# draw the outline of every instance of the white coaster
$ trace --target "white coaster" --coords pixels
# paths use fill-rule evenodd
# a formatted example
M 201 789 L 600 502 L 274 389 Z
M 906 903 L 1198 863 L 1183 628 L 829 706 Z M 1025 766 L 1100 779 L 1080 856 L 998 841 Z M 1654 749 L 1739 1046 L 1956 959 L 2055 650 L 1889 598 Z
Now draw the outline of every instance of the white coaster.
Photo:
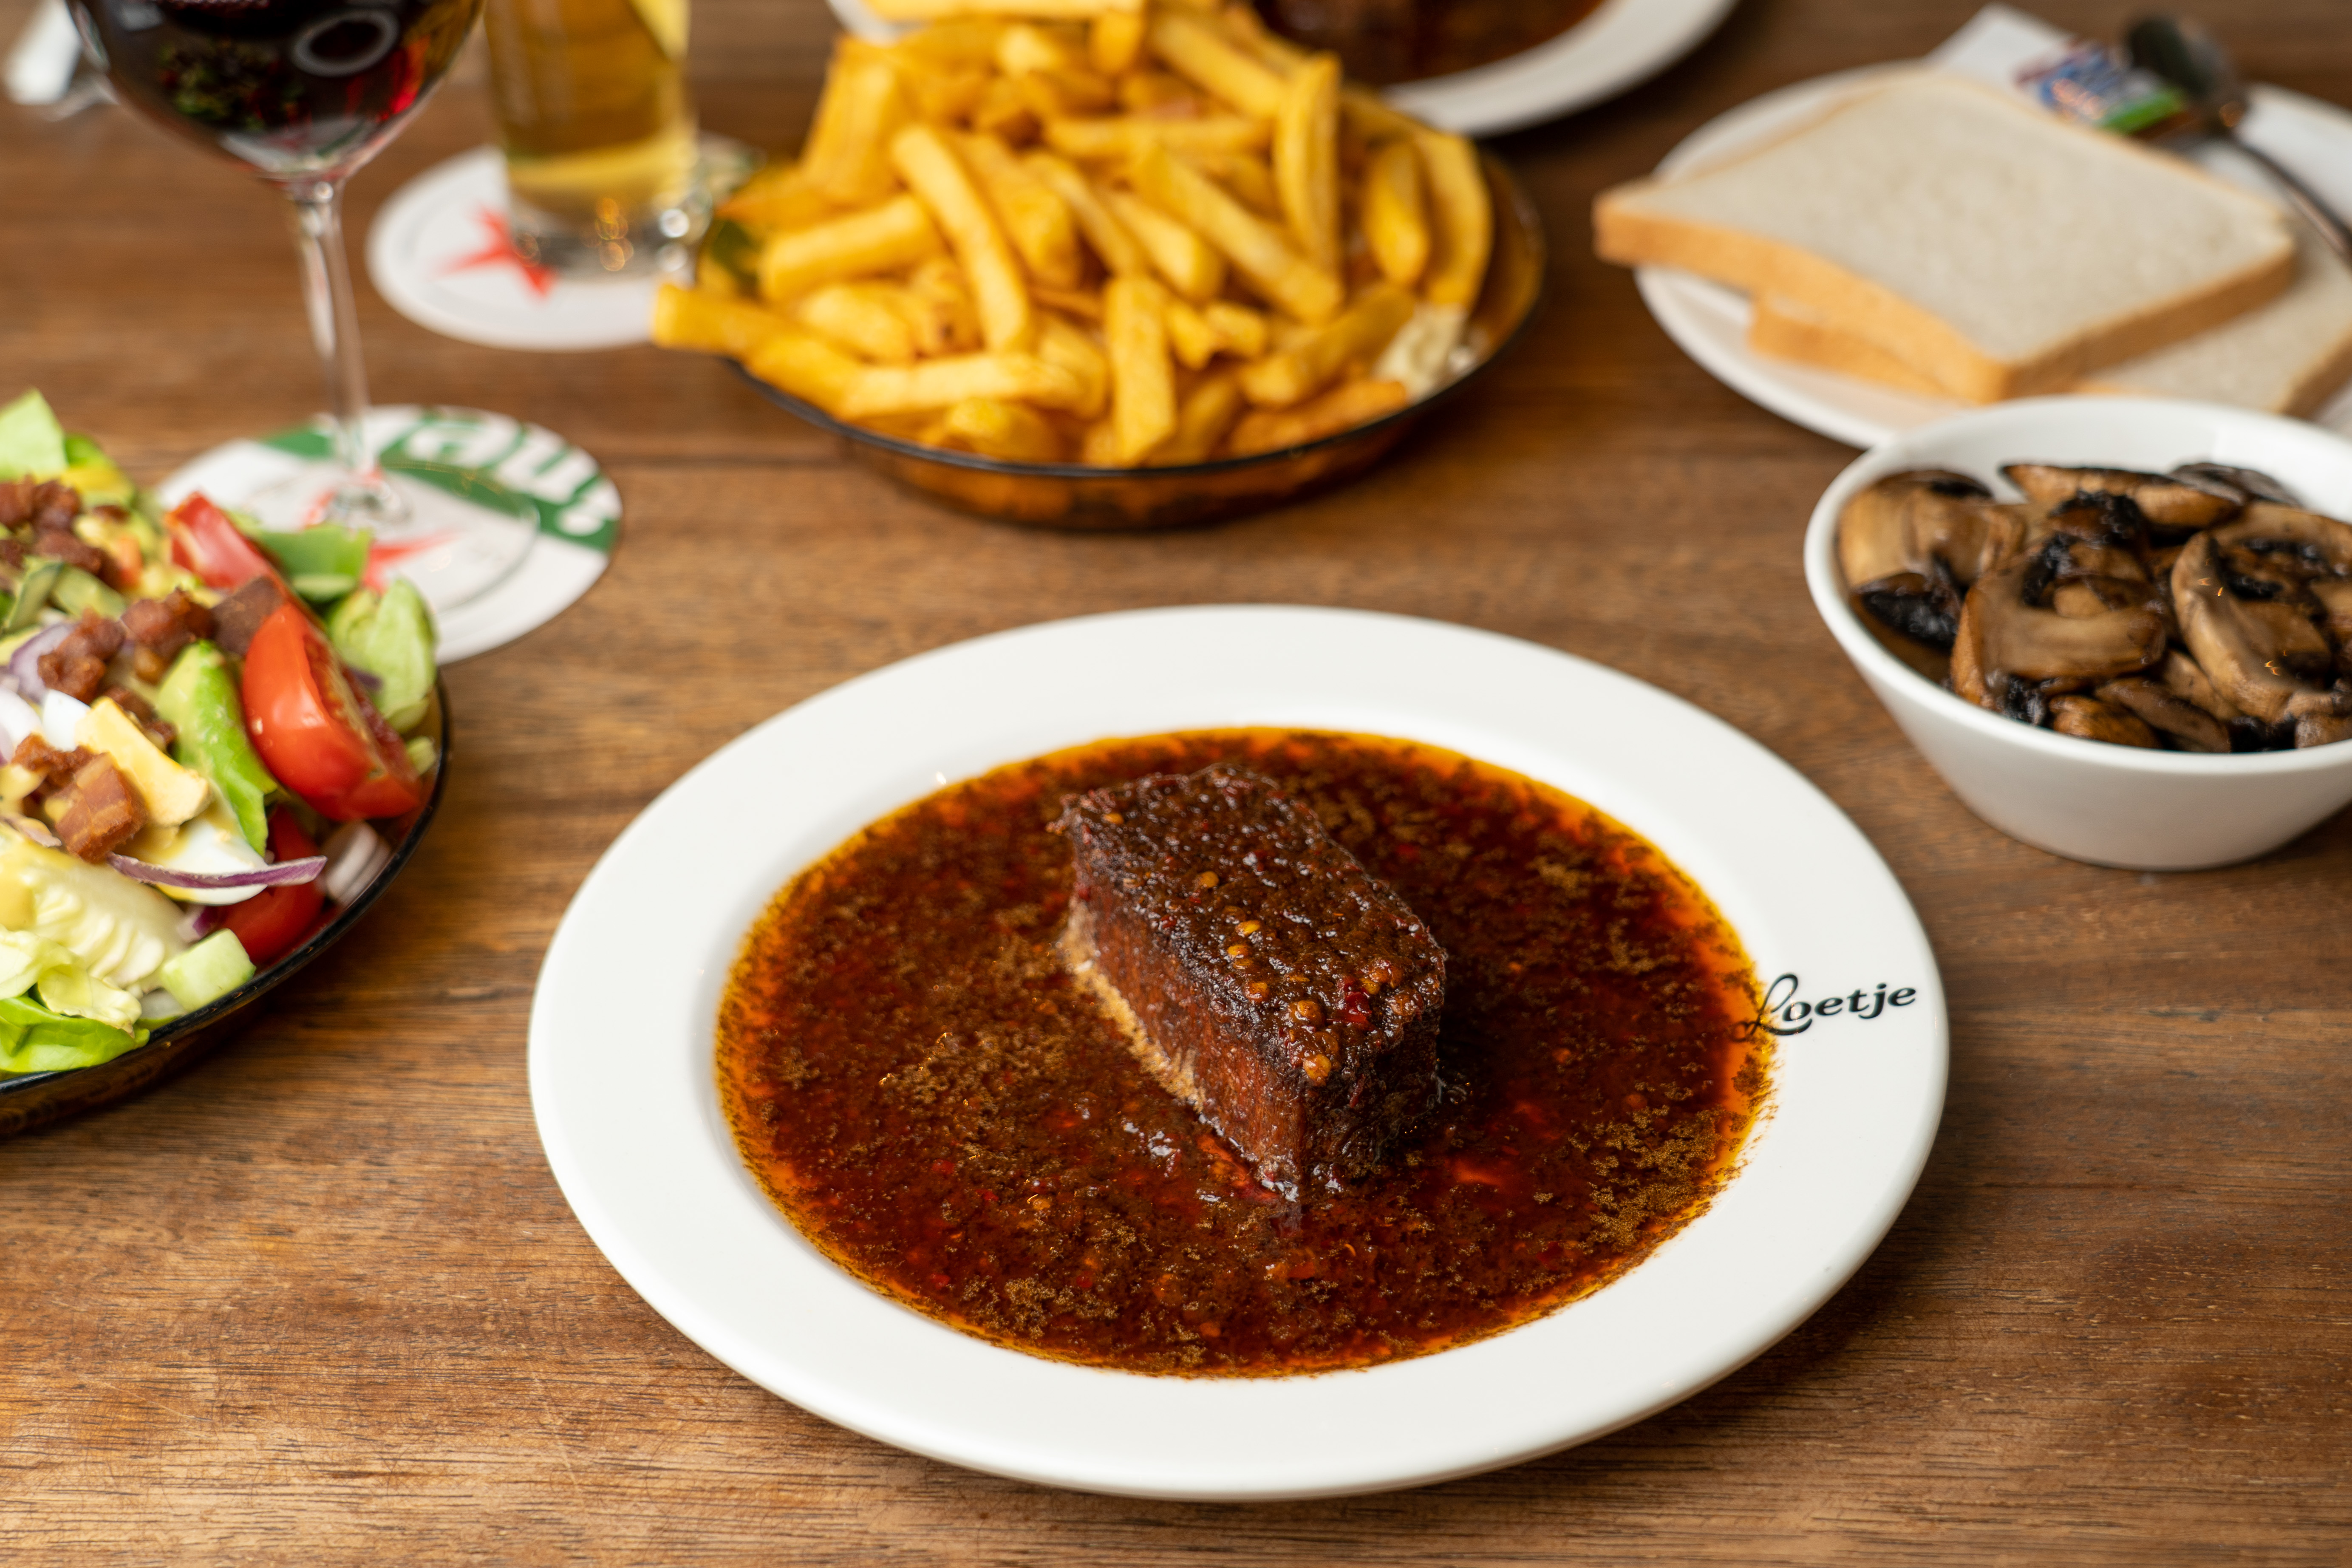
M 487 145 L 446 161 L 402 187 L 378 213 L 367 239 L 367 268 L 377 290 L 407 318 L 443 335 L 487 346 L 530 351 L 588 351 L 646 342 L 652 303 L 664 274 L 605 279 L 562 278 L 515 253 L 508 228 L 509 198 L 501 154 Z
M 388 475 L 434 488 L 457 507 L 476 508 L 496 518 L 537 514 L 538 536 L 513 572 L 475 598 L 439 615 L 439 658 L 444 665 L 504 645 L 541 626 L 582 597 L 604 569 L 617 538 L 621 505 L 616 489 L 588 454 L 545 429 L 497 414 L 440 406 L 397 405 L 371 408 L 363 424 L 365 440 Z M 237 509 L 242 499 L 293 475 L 303 464 L 331 456 L 331 441 L 321 422 L 215 447 L 181 467 L 154 489 L 166 507 L 200 489 L 219 506 Z

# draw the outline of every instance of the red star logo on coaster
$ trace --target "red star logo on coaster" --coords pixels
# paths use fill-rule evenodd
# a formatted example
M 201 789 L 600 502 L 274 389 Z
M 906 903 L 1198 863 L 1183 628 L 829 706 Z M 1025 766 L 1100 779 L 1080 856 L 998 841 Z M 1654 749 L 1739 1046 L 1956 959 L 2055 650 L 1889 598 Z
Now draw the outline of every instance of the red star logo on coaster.
M 371 542 L 362 581 L 364 586 L 380 595 L 386 589 L 392 570 L 404 560 L 431 551 L 452 542 L 457 536 L 453 532 L 443 531 L 398 542 L 389 542 L 379 539 Z
M 456 258 L 440 268 L 441 276 L 481 267 L 512 266 L 535 297 L 544 300 L 553 289 L 557 277 L 553 269 L 523 257 L 515 247 L 506 216 L 487 206 L 477 208 L 477 218 L 486 234 L 480 249 Z

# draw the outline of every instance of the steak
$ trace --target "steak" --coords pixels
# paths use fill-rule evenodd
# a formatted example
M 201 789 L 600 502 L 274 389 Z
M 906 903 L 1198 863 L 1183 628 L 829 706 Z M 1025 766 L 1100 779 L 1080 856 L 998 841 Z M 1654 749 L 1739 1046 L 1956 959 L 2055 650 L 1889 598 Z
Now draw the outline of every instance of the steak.
M 1155 774 L 1069 798 L 1055 826 L 1072 844 L 1076 887 L 1061 944 L 1069 967 L 1106 1005 L 1146 1067 L 1245 1158 L 1266 1187 L 1305 1200 L 1375 1168 L 1438 1098 L 1437 1043 L 1446 955 L 1415 913 L 1272 781 L 1244 768 L 1216 765 L 1188 775 Z

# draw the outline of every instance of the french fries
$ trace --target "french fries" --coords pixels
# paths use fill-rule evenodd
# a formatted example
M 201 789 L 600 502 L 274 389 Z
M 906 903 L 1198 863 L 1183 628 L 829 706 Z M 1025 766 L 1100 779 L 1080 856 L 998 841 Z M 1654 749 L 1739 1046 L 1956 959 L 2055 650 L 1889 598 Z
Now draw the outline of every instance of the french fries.
M 908 125 L 890 143 L 892 164 L 948 237 L 970 279 L 985 342 L 992 350 L 1003 351 L 1025 347 L 1034 329 L 1022 271 L 1004 236 L 957 155 L 939 129 L 929 125 Z
M 1034 282 L 1057 289 L 1076 289 L 1082 280 L 1077 227 L 1071 206 L 1052 185 L 1038 177 L 998 138 L 982 132 L 963 138 L 958 144 L 972 172 L 977 174 L 1010 241 Z
M 1385 143 L 1370 155 L 1364 177 L 1362 226 L 1369 250 L 1384 276 L 1392 282 L 1410 289 L 1420 280 L 1430 257 L 1431 237 L 1424 203 L 1420 156 L 1412 139 L 1406 137 Z
M 1230 373 L 1215 373 L 1202 378 L 1183 398 L 1179 407 L 1174 432 L 1153 453 L 1149 460 L 1154 466 L 1171 466 L 1209 460 L 1234 425 L 1245 404 L 1237 381 Z
M 1024 404 L 993 397 L 974 397 L 951 405 L 940 423 L 945 442 L 989 457 L 1018 462 L 1052 463 L 1061 459 L 1064 440 L 1050 421 Z
M 814 332 L 868 360 L 893 364 L 909 363 L 918 356 L 915 331 L 908 310 L 899 307 L 892 296 L 904 291 L 896 284 L 866 282 L 829 284 L 801 298 L 792 308 L 792 319 Z
M 1151 14 L 1146 26 L 1146 39 L 1151 52 L 1176 72 L 1254 118 L 1270 121 L 1278 117 L 1284 96 L 1284 80 L 1204 17 L 1179 9 L 1162 8 Z
M 903 195 L 871 209 L 848 215 L 807 227 L 777 233 L 761 250 L 756 280 L 761 297 L 772 303 L 783 303 L 817 286 L 838 279 L 885 273 L 919 262 L 942 248 L 940 234 L 919 202 Z
M 863 366 L 839 395 L 835 411 L 845 418 L 949 408 L 970 398 L 994 398 L 1028 401 L 1043 407 L 1070 409 L 1083 402 L 1086 390 L 1072 372 L 1031 354 L 1016 353 L 985 353 L 925 361 L 905 368 Z
M 1423 130 L 1415 132 L 1414 140 L 1427 174 L 1429 200 L 1433 215 L 1433 252 L 1423 284 L 1423 296 L 1432 305 L 1468 307 L 1475 302 L 1485 277 L 1492 242 L 1492 214 L 1475 150 L 1465 138 Z
M 1083 20 L 1108 14 L 1142 14 L 1145 0 L 868 0 L 868 7 L 879 18 L 898 22 L 928 22 L 952 18 L 1015 16 L 1042 19 Z
M 1145 278 L 1114 279 L 1105 289 L 1105 331 L 1110 362 L 1112 454 L 1118 466 L 1137 465 L 1175 431 L 1177 416 L 1173 379 L 1164 316 L 1165 292 L 1156 281 Z
M 1070 412 L 1087 421 L 1100 417 L 1108 407 L 1111 393 L 1111 367 L 1094 334 L 1073 324 L 1067 319 L 1049 313 L 1041 319 L 1037 353 L 1041 359 L 1069 371 L 1078 379 L 1081 390 L 1079 400 L 1070 405 Z
M 850 39 L 835 57 L 799 170 L 813 187 L 841 206 L 855 207 L 886 200 L 897 192 L 886 153 L 892 134 L 914 117 L 914 105 L 895 66 L 877 48 Z
M 1282 211 L 1310 264 L 1336 275 L 1340 262 L 1337 128 L 1340 68 L 1337 56 L 1323 53 L 1309 59 L 1284 84 L 1275 120 L 1273 172 Z
M 1402 384 L 1392 380 L 1363 380 L 1346 384 L 1314 402 L 1288 410 L 1257 410 L 1241 419 L 1234 427 L 1227 445 L 1234 457 L 1251 456 L 1306 444 L 1382 416 L 1404 406 L 1411 400 Z
M 1302 402 L 1333 382 L 1350 363 L 1368 365 L 1414 314 L 1415 300 L 1407 291 L 1384 280 L 1368 289 L 1347 310 L 1326 325 L 1301 334 L 1280 350 L 1242 368 L 1241 385 L 1252 403 L 1262 407 L 1285 408 Z
M 1278 451 L 1381 417 L 1442 382 L 1487 272 L 1495 222 L 1475 148 L 1413 121 L 1341 78 L 1338 60 L 1274 36 L 1240 0 L 867 0 L 885 19 L 929 23 L 891 46 L 840 39 L 800 159 L 764 169 L 727 199 L 691 289 L 664 288 L 655 304 L 656 343 L 735 357 L 751 374 L 839 418 L 894 436 L 1012 462 L 1163 467 Z
M 1061 196 L 1094 253 L 1111 275 L 1137 277 L 1151 269 L 1151 258 L 1133 234 L 1118 219 L 1088 178 L 1067 161 L 1042 151 L 1030 153 L 1025 163 L 1032 174 Z
M 1271 142 L 1270 122 L 1233 115 L 1213 115 L 1190 119 L 1135 114 L 1095 119 L 1057 118 L 1044 122 L 1045 142 L 1057 151 L 1079 159 L 1126 160 L 1156 144 L 1202 153 L 1260 151 Z
M 1088 48 L 1090 62 L 1098 72 L 1114 79 L 1133 70 L 1139 58 L 1144 39 L 1143 17 L 1139 9 L 1134 12 L 1108 12 L 1093 18 L 1089 24 Z
M 1130 173 L 1138 190 L 1148 201 L 1197 230 L 1265 296 L 1303 321 L 1321 322 L 1336 312 L 1345 298 L 1338 277 L 1313 265 L 1275 227 L 1252 214 L 1224 190 L 1157 144 L 1139 155 Z
M 1196 232 L 1128 191 L 1109 191 L 1105 197 L 1110 208 L 1148 255 L 1154 268 L 1184 299 L 1204 301 L 1215 296 L 1224 284 L 1227 270 L 1223 256 Z

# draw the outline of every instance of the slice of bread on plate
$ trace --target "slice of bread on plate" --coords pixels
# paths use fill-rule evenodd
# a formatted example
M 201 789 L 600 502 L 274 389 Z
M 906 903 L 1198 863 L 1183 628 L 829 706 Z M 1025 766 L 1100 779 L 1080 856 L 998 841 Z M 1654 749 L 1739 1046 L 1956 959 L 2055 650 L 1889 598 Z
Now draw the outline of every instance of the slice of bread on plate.
M 1924 69 L 1899 73 L 1775 140 L 1689 173 L 1639 180 L 1604 192 L 1595 204 L 1596 250 L 1607 261 L 1675 267 L 1804 309 L 1886 352 L 1967 401 L 1986 402 L 2070 387 L 2093 369 L 2169 345 L 2267 300 L 2287 288 L 2294 270 L 2294 241 L 2274 207 L 2179 162 L 2104 132 L 2070 125 L 1975 82 Z
M 2290 216 L 2297 247 L 2294 279 L 2287 289 L 2271 301 L 2177 343 L 2091 372 L 2070 389 L 2220 402 L 2298 417 L 2319 410 L 2352 376 L 2352 274 L 2307 225 Z M 1757 298 L 1747 342 L 1757 353 L 1857 377 L 1910 393 L 1948 398 L 1956 395 L 1905 360 L 1801 305 L 1769 295 Z

